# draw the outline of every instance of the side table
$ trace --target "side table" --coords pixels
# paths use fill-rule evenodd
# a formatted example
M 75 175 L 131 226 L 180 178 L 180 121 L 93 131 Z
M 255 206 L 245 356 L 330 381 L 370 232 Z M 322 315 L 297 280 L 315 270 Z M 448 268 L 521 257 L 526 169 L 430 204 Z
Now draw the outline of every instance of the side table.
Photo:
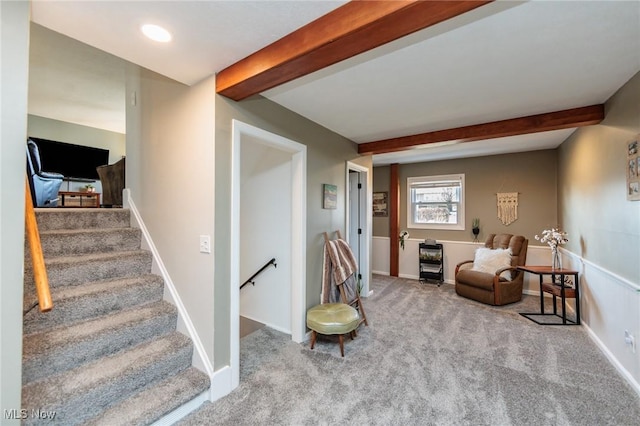
M 580 325 L 580 309 L 579 286 L 579 272 L 574 270 L 559 268 L 554 269 L 550 266 L 525 266 L 517 266 L 518 270 L 538 275 L 540 286 L 540 313 L 519 313 L 524 317 L 540 325 Z M 568 320 L 566 314 L 566 307 L 565 303 L 567 298 L 571 298 L 575 299 L 576 316 L 576 321 Z M 544 302 L 544 294 L 549 292 L 553 297 L 553 313 L 545 313 Z M 553 323 L 537 321 L 534 316 L 554 316 L 562 319 L 562 323 L 553 322 Z M 558 315 L 557 311 L 556 300 L 557 296 L 561 298 L 562 310 L 562 316 Z M 573 282 L 575 287 L 567 286 L 566 276 L 573 276 Z M 551 282 L 544 282 L 544 276 L 551 276 Z M 559 280 L 555 279 L 559 276 Z
M 87 207 L 100 208 L 100 193 L 94 192 L 85 192 L 65 191 L 61 191 L 57 194 L 61 197 L 61 202 L 60 207 Z

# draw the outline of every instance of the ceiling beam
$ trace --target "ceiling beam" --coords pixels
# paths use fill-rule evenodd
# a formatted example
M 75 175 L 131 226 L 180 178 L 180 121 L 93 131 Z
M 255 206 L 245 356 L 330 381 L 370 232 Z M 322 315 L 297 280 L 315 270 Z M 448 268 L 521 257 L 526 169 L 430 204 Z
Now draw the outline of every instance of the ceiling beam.
M 604 118 L 604 104 L 595 105 L 498 121 L 461 127 L 401 137 L 358 144 L 358 154 L 378 154 L 401 151 L 424 145 L 441 142 L 452 141 L 468 142 L 519 135 L 586 126 L 600 123 Z
M 238 101 L 321 69 L 420 30 L 450 19 L 493 1 L 432 1 L 410 0 L 382 1 L 360 1 L 356 0 L 345 4 L 219 72 L 216 78 L 216 93 Z

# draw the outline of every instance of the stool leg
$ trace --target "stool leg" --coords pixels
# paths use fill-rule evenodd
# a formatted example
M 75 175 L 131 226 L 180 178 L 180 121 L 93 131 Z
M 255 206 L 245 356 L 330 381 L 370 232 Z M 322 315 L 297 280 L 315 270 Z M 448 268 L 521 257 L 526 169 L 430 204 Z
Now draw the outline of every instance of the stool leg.
M 340 334 L 339 337 L 339 341 L 341 356 L 344 357 L 344 338 L 342 334 Z
M 314 330 L 312 330 L 312 336 L 310 349 L 313 351 L 317 336 L 317 332 Z

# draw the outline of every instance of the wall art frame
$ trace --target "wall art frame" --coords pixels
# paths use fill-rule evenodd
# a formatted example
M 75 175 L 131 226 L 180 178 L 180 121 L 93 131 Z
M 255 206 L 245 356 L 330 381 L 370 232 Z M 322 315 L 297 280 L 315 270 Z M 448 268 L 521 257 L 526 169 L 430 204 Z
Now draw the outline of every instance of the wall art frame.
M 372 197 L 373 217 L 388 217 L 388 192 L 373 192 Z
M 627 200 L 634 201 L 640 201 L 640 157 L 639 153 L 640 149 L 640 135 L 637 135 L 635 139 L 630 141 L 626 145 L 627 152 L 626 171 Z
M 338 189 L 337 185 L 327 184 L 323 184 L 323 209 L 337 209 L 337 195 Z

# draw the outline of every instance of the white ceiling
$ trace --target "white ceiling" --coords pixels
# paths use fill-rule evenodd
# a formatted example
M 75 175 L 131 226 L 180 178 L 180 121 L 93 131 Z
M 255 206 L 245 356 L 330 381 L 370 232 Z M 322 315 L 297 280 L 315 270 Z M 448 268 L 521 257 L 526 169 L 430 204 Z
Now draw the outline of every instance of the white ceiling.
M 603 103 L 640 69 L 640 1 L 551 1 L 507 2 L 494 3 L 263 93 L 268 98 L 358 143 Z M 324 1 L 198 1 L 86 2 L 36 1 L 32 4 L 32 20 L 37 23 L 184 83 L 192 84 L 218 71 L 344 3 Z M 529 150 L 553 148 L 566 139 L 572 130 L 560 131 L 476 142 L 440 144 L 426 148 L 373 156 L 375 164 L 411 162 Z M 171 45 L 158 45 L 143 39 L 138 29 L 146 21 L 163 25 L 175 35 Z

